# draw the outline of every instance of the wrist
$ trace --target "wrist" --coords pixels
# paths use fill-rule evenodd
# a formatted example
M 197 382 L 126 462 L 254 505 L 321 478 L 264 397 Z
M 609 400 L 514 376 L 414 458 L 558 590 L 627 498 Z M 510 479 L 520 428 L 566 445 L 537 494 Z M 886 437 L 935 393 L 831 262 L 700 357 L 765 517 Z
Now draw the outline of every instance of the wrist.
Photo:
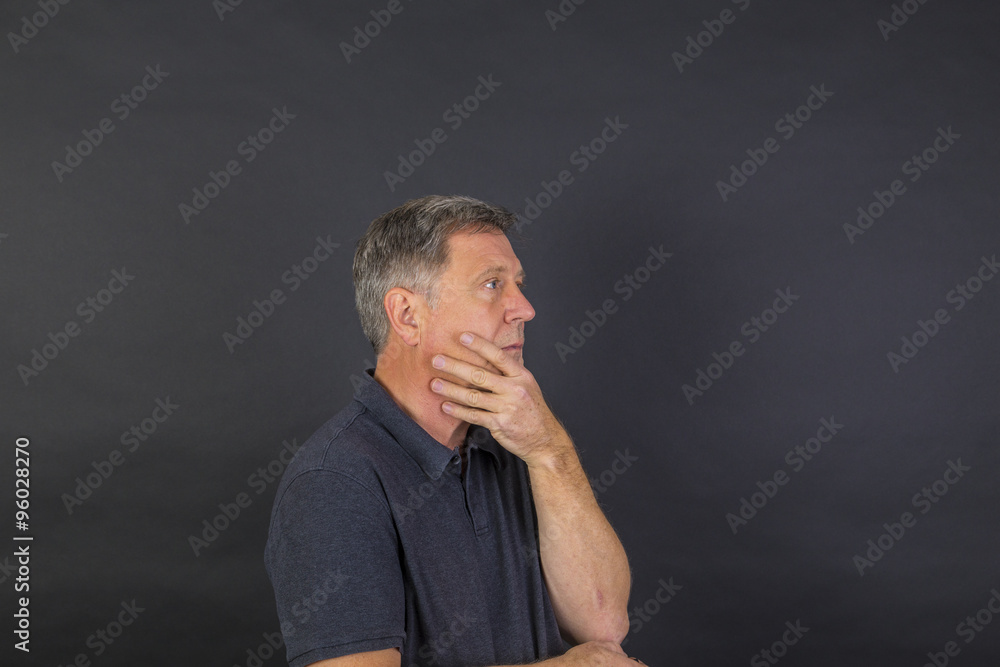
M 550 474 L 562 474 L 579 463 L 573 442 L 565 431 L 547 443 L 535 448 L 534 452 L 524 459 L 530 471 L 535 473 Z

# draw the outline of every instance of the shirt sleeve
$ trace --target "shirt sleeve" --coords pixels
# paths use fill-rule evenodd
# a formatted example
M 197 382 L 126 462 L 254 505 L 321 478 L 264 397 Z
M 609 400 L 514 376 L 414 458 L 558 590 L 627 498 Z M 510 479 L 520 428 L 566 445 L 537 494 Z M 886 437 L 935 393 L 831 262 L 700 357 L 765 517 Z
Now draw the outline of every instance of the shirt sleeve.
M 287 485 L 282 496 L 276 500 L 264 559 L 275 594 L 277 609 L 290 667 L 302 667 L 318 661 L 356 653 L 402 647 L 404 638 L 405 595 L 396 533 L 387 502 L 352 477 L 328 470 L 312 470 L 301 473 Z

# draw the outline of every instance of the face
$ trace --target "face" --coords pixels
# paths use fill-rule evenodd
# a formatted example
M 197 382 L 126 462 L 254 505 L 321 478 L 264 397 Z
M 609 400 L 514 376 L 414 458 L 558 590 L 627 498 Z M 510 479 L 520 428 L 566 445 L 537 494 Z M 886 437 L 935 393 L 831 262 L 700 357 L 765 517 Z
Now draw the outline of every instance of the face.
M 464 331 L 471 331 L 492 342 L 523 364 L 524 323 L 532 319 L 536 313 L 523 294 L 524 272 L 505 235 L 498 232 L 459 232 L 449 238 L 449 265 L 438 281 L 436 309 L 428 311 L 421 333 L 421 344 L 429 361 L 434 354 L 442 353 L 497 372 L 495 368 L 467 349 L 458 340 Z

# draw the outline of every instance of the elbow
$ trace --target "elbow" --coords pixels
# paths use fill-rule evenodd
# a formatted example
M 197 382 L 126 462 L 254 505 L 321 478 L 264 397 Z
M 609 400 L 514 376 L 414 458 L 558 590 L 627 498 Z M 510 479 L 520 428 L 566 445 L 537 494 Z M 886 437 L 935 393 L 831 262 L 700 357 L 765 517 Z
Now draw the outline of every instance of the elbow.
M 608 620 L 607 627 L 608 641 L 612 641 L 619 645 L 624 640 L 630 629 L 630 622 L 628 617 L 627 610 L 623 609 L 620 613 L 616 614 Z
M 574 643 L 580 644 L 592 641 L 607 641 L 619 644 L 625 639 L 630 627 L 627 609 L 623 608 L 619 610 L 605 610 L 593 613 L 585 624 L 573 634 Z
M 619 644 L 624 640 L 630 629 L 630 622 L 627 605 L 629 587 L 620 592 L 624 597 L 620 595 L 612 595 L 610 591 L 598 591 L 596 604 L 591 615 L 591 629 L 592 640 L 610 641 Z
M 580 644 L 592 641 L 606 641 L 620 644 L 626 637 L 630 629 L 630 620 L 628 612 L 629 583 L 626 578 L 620 586 L 594 586 L 582 600 L 578 598 L 573 605 L 565 604 L 557 605 L 556 614 L 562 634 L 572 643 Z M 562 599 L 563 604 L 570 601 Z

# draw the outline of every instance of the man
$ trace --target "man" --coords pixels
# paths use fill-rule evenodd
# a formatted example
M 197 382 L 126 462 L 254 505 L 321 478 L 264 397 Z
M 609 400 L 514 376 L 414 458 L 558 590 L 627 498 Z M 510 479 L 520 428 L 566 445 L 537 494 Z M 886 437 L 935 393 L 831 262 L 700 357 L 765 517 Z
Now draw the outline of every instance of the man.
M 628 630 L 627 603 L 631 577 L 624 549 L 598 506 L 569 436 L 545 403 L 537 383 L 523 365 L 524 324 L 535 316 L 523 292 L 524 272 L 505 234 L 517 218 L 509 211 L 470 198 L 433 196 L 413 200 L 375 220 L 357 246 L 354 263 L 356 299 L 362 326 L 376 353 L 376 368 L 366 373 L 353 401 L 306 442 L 286 471 L 277 491 L 265 556 L 291 667 L 339 667 L 484 666 L 541 663 L 557 665 L 633 665 L 619 645 Z

